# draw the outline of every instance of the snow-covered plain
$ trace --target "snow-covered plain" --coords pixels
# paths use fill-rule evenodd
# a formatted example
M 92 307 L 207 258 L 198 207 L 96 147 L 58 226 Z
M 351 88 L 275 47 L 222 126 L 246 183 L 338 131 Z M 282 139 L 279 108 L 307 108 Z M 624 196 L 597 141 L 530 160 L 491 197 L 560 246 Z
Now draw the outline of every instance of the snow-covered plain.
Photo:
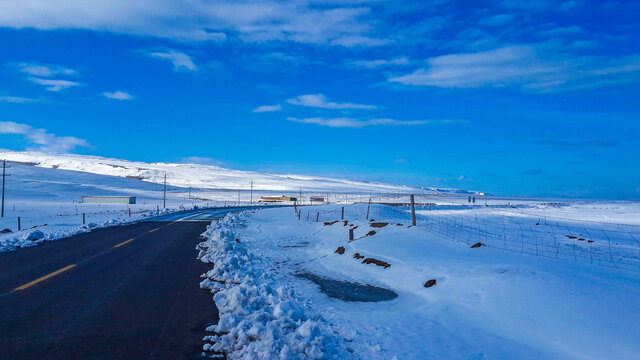
M 469 246 L 477 240 L 487 243 L 491 229 L 520 229 L 502 224 L 523 219 L 520 210 L 532 212 L 525 219 L 535 228 L 541 214 L 552 214 L 578 223 L 587 214 L 592 226 L 605 226 L 606 230 L 639 234 L 640 227 L 626 223 L 639 213 L 637 203 L 564 205 L 521 209 L 482 207 L 461 208 L 471 218 L 477 213 L 488 223 L 483 236 L 461 227 L 456 210 L 420 210 L 417 227 L 409 227 L 410 216 L 406 209 L 372 204 L 369 216 L 377 222 L 389 222 L 388 226 L 373 228 L 366 219 L 367 205 L 352 205 L 344 208 L 347 223 L 324 224 L 341 218 L 341 206 L 301 207 L 300 220 L 291 208 L 257 210 L 229 216 L 209 229 L 201 246 L 201 259 L 212 264 L 201 285 L 212 290 L 220 315 L 220 323 L 212 328 L 205 350 L 226 351 L 230 359 L 253 358 L 276 359 L 288 358 L 435 359 L 636 359 L 640 353 L 640 268 L 618 268 L 569 257 L 548 258 L 534 253 L 506 251 L 493 242 L 475 249 Z M 377 302 L 349 302 L 327 296 L 318 285 L 295 274 L 312 274 L 330 279 L 373 285 L 394 291 L 398 298 Z M 355 253 L 387 262 L 390 266 L 386 268 L 354 258 Z M 565 237 L 565 247 L 585 246 Z M 348 241 L 348 231 L 355 226 L 355 241 Z M 628 247 L 628 257 L 639 257 L 636 249 Z M 433 278 L 437 284 L 427 289 L 423 284 Z M 517 241 L 519 230 L 506 240 Z M 345 248 L 342 255 L 335 252 L 341 246 Z M 553 224 L 558 228 L 571 223 Z M 605 240 L 595 237 L 593 244 Z M 608 224 L 595 223 L 606 219 Z
M 34 245 L 42 241 L 59 239 L 98 227 L 121 224 L 157 215 L 161 211 L 176 211 L 198 207 L 244 206 L 257 203 L 261 195 L 275 195 L 302 196 L 301 202 L 309 202 L 309 196 L 321 196 L 333 202 L 345 202 L 364 201 L 370 193 L 396 194 L 409 191 L 433 194 L 437 189 L 417 189 L 404 186 L 305 176 L 264 174 L 255 172 L 231 170 L 209 165 L 189 164 L 147 163 L 80 155 L 21 152 L 0 149 L 0 160 L 7 160 L 9 165 L 6 186 L 5 217 L 0 218 L 0 231 L 7 229 L 12 232 L 0 234 L 0 251 L 12 250 L 21 247 Z M 81 204 L 82 195 L 121 196 L 137 196 L 137 205 Z M 165 174 L 168 187 L 166 210 L 164 210 L 163 189 Z M 452 194 L 461 193 L 457 190 L 445 189 L 439 191 Z M 82 214 L 85 214 L 86 224 L 82 224 Z M 19 218 L 21 231 L 17 231 Z
M 188 209 L 197 206 L 203 207 L 214 204 L 207 201 L 193 200 L 186 198 L 185 189 L 172 188 L 167 197 L 167 209 L 163 209 L 163 191 L 157 191 L 155 185 L 137 180 L 72 171 L 41 168 L 17 164 L 11 164 L 6 182 L 5 216 L 0 219 L 0 230 L 9 229 L 10 233 L 0 234 L 0 251 L 12 250 L 22 247 L 35 245 L 42 241 L 54 240 L 89 231 L 94 228 L 116 225 L 152 217 L 164 213 Z M 137 205 L 100 204 L 91 204 L 81 203 L 82 195 L 96 195 L 107 196 L 124 195 L 137 197 Z M 18 231 L 18 217 L 22 230 Z M 85 223 L 83 226 L 83 214 L 85 214 Z

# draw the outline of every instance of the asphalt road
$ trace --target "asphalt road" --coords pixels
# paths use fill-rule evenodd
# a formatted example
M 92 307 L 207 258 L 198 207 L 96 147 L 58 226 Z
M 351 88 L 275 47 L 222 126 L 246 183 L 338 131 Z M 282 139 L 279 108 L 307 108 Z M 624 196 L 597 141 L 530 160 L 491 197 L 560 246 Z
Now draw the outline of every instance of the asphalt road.
M 210 293 L 199 288 L 200 276 L 211 267 L 196 260 L 197 252 L 195 248 L 211 219 L 225 214 L 229 209 L 204 211 L 168 216 L 158 220 L 102 229 L 61 240 L 44 243 L 38 246 L 0 254 L 0 359 L 200 359 L 205 327 L 218 320 L 218 313 Z

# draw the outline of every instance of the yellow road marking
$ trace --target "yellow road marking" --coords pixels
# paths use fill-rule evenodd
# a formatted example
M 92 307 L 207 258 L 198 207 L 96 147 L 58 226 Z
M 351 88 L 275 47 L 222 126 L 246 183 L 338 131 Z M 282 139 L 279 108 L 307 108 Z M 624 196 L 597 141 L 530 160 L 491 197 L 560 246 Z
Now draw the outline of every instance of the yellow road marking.
M 51 273 L 47 275 L 41 277 L 35 280 L 18 287 L 14 289 L 14 291 L 23 290 L 41 282 L 68 270 L 72 268 L 76 267 L 76 264 L 72 264 Z
M 153 229 L 149 231 L 148 232 L 148 233 L 152 233 L 158 230 L 158 228 L 154 228 L 156 229 Z
M 128 240 L 127 240 L 114 246 L 114 248 L 116 248 L 124 245 L 134 240 L 133 238 Z

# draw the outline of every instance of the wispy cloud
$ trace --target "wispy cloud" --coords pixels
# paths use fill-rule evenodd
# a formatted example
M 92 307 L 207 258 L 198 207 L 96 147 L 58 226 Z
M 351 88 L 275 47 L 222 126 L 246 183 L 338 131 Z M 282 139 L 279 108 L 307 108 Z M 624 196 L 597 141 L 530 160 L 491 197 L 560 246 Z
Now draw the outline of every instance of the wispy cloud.
M 56 65 L 39 64 L 37 63 L 21 62 L 23 63 L 17 63 L 9 64 L 16 67 L 20 72 L 36 77 L 42 77 L 46 78 L 59 75 L 68 76 L 73 76 L 79 74 L 76 70 Z
M 169 61 L 172 63 L 175 71 L 197 71 L 198 68 L 189 55 L 183 52 L 175 50 L 170 49 L 166 51 L 149 52 L 148 55 L 152 57 Z
M 266 105 L 260 106 L 252 110 L 256 113 L 269 112 L 275 112 L 280 111 L 282 110 L 282 106 L 279 104 L 275 105 Z
M 396 66 L 405 66 L 410 64 L 410 59 L 407 57 L 395 57 L 397 58 L 387 59 L 361 60 L 356 60 L 349 62 L 349 64 L 358 67 L 371 69 L 383 67 Z
M 293 105 L 309 107 L 329 109 L 355 109 L 372 110 L 377 108 L 377 106 L 371 105 L 360 104 L 350 103 L 338 103 L 329 101 L 323 94 L 313 94 L 309 95 L 300 95 L 295 98 L 287 100 L 288 103 Z
M 512 86 L 519 86 L 538 91 L 550 91 L 594 88 L 632 82 L 640 82 L 640 55 L 636 55 L 610 59 L 594 57 L 577 57 L 561 53 L 557 47 L 540 44 L 510 46 L 482 52 L 454 54 L 427 59 L 428 68 L 419 69 L 407 75 L 391 77 L 388 81 L 411 85 L 456 88 L 491 86 L 495 87 Z
M 35 99 L 22 97 L 10 96 L 0 96 L 0 102 L 4 102 L 20 104 L 31 103 L 36 101 Z
M 65 29 L 77 29 L 103 31 L 124 34 L 159 37 L 182 41 L 221 41 L 227 39 L 227 34 L 246 42 L 285 41 L 353 47 L 360 46 L 376 46 L 386 44 L 389 40 L 372 35 L 374 27 L 367 20 L 371 19 L 371 9 L 364 3 L 330 1 L 320 5 L 315 1 L 298 1 L 292 2 L 219 0 L 214 2 L 206 1 L 186 1 L 168 0 L 149 4 L 126 0 L 116 0 L 95 2 L 79 1 L 63 1 L 54 7 L 46 0 L 5 0 L 0 11 L 0 26 L 15 28 L 33 28 L 42 30 Z
M 514 21 L 516 17 L 512 14 L 503 13 L 501 14 L 496 14 L 488 16 L 480 20 L 480 25 L 492 27 L 498 27 L 503 26 L 510 23 Z
M 288 117 L 287 120 L 294 122 L 306 124 L 312 124 L 337 128 L 360 128 L 372 126 L 410 126 L 441 123 L 452 123 L 457 121 L 449 120 L 415 120 L 403 121 L 392 119 L 386 119 L 386 118 L 362 120 L 344 117 L 336 118 L 324 118 L 320 117 L 308 118 L 304 118 Z
M 50 79 L 45 79 L 33 77 L 29 77 L 28 80 L 37 84 L 44 86 L 47 91 L 55 92 L 59 92 L 72 87 L 80 86 L 81 83 L 73 81 L 66 80 Z
M 134 98 L 133 96 L 126 92 L 122 91 L 115 91 L 113 92 L 103 92 L 102 95 L 107 98 L 109 99 L 118 100 L 130 100 Z
M 14 134 L 23 136 L 32 144 L 36 146 L 31 149 L 36 150 L 47 152 L 64 153 L 72 151 L 78 147 L 92 147 L 90 143 L 85 140 L 74 137 L 62 137 L 49 133 L 44 129 L 36 129 L 29 125 L 12 122 L 8 122 L 0 121 L 0 134 Z

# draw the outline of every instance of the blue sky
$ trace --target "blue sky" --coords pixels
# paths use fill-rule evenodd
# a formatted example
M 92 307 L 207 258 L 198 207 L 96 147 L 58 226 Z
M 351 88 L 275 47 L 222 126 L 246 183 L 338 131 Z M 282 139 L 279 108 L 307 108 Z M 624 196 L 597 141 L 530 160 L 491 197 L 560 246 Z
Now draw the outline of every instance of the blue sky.
M 501 194 L 640 199 L 640 107 L 640 2 L 605 1 L 406 1 L 312 0 L 283 2 L 269 1 L 190 1 L 167 0 L 150 2 L 70 0 L 56 3 L 40 0 L 7 0 L 0 3 L 0 139 L 0 148 L 79 153 L 146 161 L 197 161 L 240 169 L 333 176 L 416 185 L 463 188 Z

